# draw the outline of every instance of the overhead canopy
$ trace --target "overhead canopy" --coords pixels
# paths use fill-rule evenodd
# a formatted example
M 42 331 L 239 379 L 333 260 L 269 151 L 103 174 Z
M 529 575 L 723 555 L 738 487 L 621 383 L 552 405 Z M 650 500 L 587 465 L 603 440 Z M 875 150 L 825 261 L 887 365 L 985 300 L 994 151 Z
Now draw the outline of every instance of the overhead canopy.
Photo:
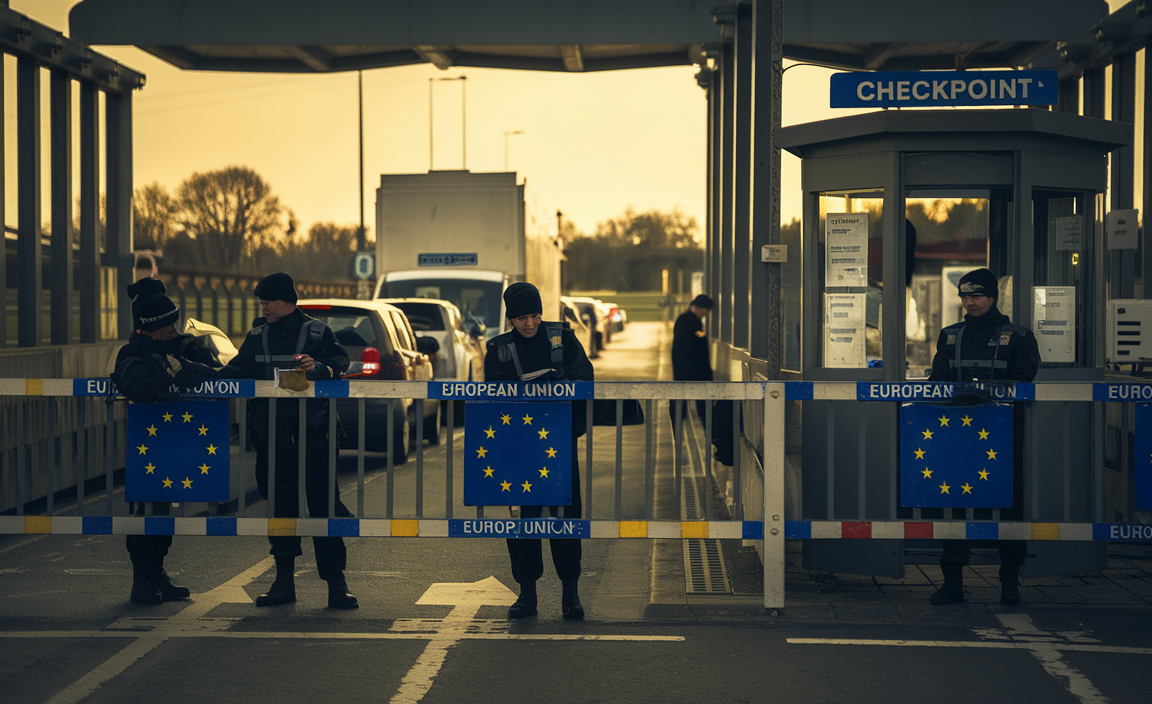
M 70 13 L 70 37 L 91 45 L 134 45 L 180 68 L 194 70 L 273 72 L 331 72 L 425 63 L 444 69 L 456 66 L 579 72 L 702 63 L 706 51 L 724 41 L 724 21 L 732 19 L 731 5 L 720 9 L 721 0 L 428 0 L 82 0 Z M 876 4 L 853 0 L 784 0 L 784 57 L 849 69 L 896 70 L 1022 66 L 1045 53 L 1054 54 L 1056 43 L 1077 37 L 1109 13 L 1105 0 L 887 0 Z

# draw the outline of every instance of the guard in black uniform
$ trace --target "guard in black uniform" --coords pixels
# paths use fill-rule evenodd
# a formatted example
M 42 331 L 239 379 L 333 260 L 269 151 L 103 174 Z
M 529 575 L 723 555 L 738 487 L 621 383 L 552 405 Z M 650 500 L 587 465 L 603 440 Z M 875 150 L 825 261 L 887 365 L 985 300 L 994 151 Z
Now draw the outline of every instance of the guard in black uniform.
M 674 323 L 672 349 L 672 363 L 673 381 L 713 381 L 713 373 L 710 363 L 709 347 L 707 337 L 702 321 L 713 307 L 713 300 L 703 293 L 693 299 L 688 309 L 679 316 Z M 677 403 L 682 407 L 681 418 L 686 410 L 683 400 L 670 401 L 669 411 L 674 424 Z M 703 420 L 705 416 L 705 401 L 696 399 L 696 408 L 698 416 Z
M 292 368 L 305 371 L 308 381 L 337 379 L 349 366 L 348 355 L 327 325 L 304 314 L 296 305 L 298 299 L 291 276 L 282 272 L 263 278 L 254 289 L 264 317 L 258 318 L 236 355 L 222 371 L 221 377 L 272 380 L 276 369 Z M 298 517 L 299 405 L 297 399 L 281 399 L 277 401 L 275 437 L 270 437 L 268 399 L 254 399 L 248 403 L 247 426 L 257 453 L 256 478 L 261 496 L 268 499 L 269 443 L 276 442 L 275 493 L 275 517 Z M 305 465 L 305 492 L 311 517 L 327 517 L 330 443 L 339 439 L 329 437 L 329 415 L 327 399 L 310 399 L 306 402 Z M 313 537 L 319 576 L 328 583 L 328 606 L 346 609 L 358 608 L 357 598 L 349 593 L 345 578 L 346 550 L 342 537 L 317 537 Z M 269 606 L 295 602 L 294 559 L 302 553 L 300 536 L 269 536 L 270 552 L 275 558 L 277 573 L 271 588 L 256 600 L 256 606 Z M 340 499 L 338 486 L 335 499 L 335 518 L 352 516 Z
M 128 342 L 118 352 L 112 379 L 120 393 L 134 403 L 155 403 L 167 399 L 172 385 L 193 386 L 212 374 L 212 367 L 220 368 L 215 356 L 204 344 L 205 339 L 176 333 L 175 324 L 179 318 L 179 309 L 165 294 L 164 284 L 157 279 L 147 278 L 126 287 L 131 300 L 135 329 Z M 172 535 L 127 535 L 126 544 L 133 567 L 133 583 L 130 595 L 132 603 L 154 604 L 187 598 L 190 593 L 186 587 L 175 586 L 162 565 L 172 543 Z M 170 515 L 170 503 L 157 501 L 153 506 L 153 515 Z M 145 505 L 140 503 L 129 509 L 143 516 Z
M 566 323 L 542 322 L 542 301 L 538 289 L 530 283 L 518 282 L 508 287 L 504 294 L 507 318 L 513 329 L 488 341 L 484 367 L 486 381 L 519 380 L 524 374 L 544 369 L 553 370 L 539 380 L 556 380 L 593 381 L 594 370 L 581 344 Z M 512 571 L 521 593 L 507 614 L 511 620 L 537 614 L 536 582 L 543 574 L 541 539 L 507 539 Z M 581 569 L 581 544 L 579 539 L 551 539 L 550 549 L 557 574 L 562 583 L 562 616 L 568 619 L 582 619 L 585 614 L 578 595 L 578 581 Z M 574 403 L 572 417 L 571 470 L 572 504 L 562 507 L 563 518 L 581 518 L 581 501 L 576 439 L 586 431 L 586 407 L 584 403 Z M 522 518 L 540 518 L 543 512 L 543 506 L 525 506 L 520 508 Z M 557 507 L 552 507 L 553 516 Z
M 947 327 L 941 331 L 929 381 L 961 382 L 995 380 L 1031 382 L 1039 369 L 1040 359 L 1037 342 L 1033 333 L 1023 326 L 1015 325 L 997 309 L 998 284 L 996 275 L 985 267 L 966 273 L 959 281 L 959 295 L 967 313 L 963 321 Z M 945 540 L 941 562 L 944 579 L 943 586 L 930 597 L 931 604 L 938 605 L 963 602 L 962 570 L 969 562 L 970 547 L 967 540 Z M 1000 557 L 1001 603 L 1007 605 L 1019 604 L 1019 572 L 1025 561 L 1026 541 L 997 541 Z M 1015 484 L 1018 490 L 1021 483 L 1018 478 Z

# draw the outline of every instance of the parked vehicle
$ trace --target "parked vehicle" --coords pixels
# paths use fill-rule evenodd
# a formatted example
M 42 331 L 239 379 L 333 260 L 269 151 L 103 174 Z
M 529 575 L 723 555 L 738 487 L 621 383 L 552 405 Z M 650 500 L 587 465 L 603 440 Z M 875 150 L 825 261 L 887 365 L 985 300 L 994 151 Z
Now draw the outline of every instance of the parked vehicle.
M 572 302 L 566 297 L 561 297 L 561 303 L 565 321 L 569 323 L 577 338 L 581 343 L 590 358 L 595 358 L 599 355 L 594 346 L 594 335 L 589 323 L 589 316 L 581 311 L 576 304 Z
M 608 318 L 613 332 L 623 332 L 627 319 L 626 311 L 614 303 L 607 303 L 604 305 L 608 306 Z
M 525 213 L 525 185 L 517 182 L 515 173 L 472 173 L 465 171 L 434 171 L 424 174 L 382 175 L 377 193 L 377 269 L 379 277 L 375 298 L 432 298 L 450 301 L 462 311 L 468 332 L 471 323 L 480 326 L 487 340 L 503 331 L 505 317 L 502 293 L 511 282 L 530 281 L 540 290 L 546 319 L 560 313 L 560 263 L 562 252 L 559 243 Z
M 309 315 L 328 324 L 338 341 L 348 352 L 351 365 L 344 378 L 356 380 L 412 380 L 427 381 L 432 379 L 432 366 L 427 356 L 417 351 L 416 337 L 404 313 L 399 308 L 382 302 L 345 299 L 303 299 L 296 304 Z M 439 443 L 439 404 L 430 402 L 423 403 L 423 417 L 417 419 L 415 399 L 400 399 L 392 404 L 392 418 L 388 417 L 389 399 L 365 399 L 364 419 L 359 417 L 358 409 L 359 399 L 336 399 L 336 406 L 346 433 L 339 446 L 346 448 L 357 448 L 359 422 L 365 423 L 365 449 L 372 451 L 387 451 L 387 423 L 392 422 L 394 440 L 398 448 L 393 459 L 394 464 L 405 463 L 415 440 L 415 422 L 423 422 L 423 437 L 433 444 Z
M 598 354 L 611 339 L 611 325 L 608 318 L 608 309 L 600 300 L 590 297 L 568 297 L 569 300 L 576 304 L 582 312 L 590 315 L 596 353 Z
M 399 308 L 406 315 L 416 335 L 435 338 L 440 348 L 437 357 L 433 362 L 433 378 L 451 380 L 482 380 L 483 363 L 474 346 L 469 344 L 460 312 L 456 305 L 446 300 L 426 298 L 382 298 L 377 300 Z M 477 370 L 481 376 L 476 376 Z

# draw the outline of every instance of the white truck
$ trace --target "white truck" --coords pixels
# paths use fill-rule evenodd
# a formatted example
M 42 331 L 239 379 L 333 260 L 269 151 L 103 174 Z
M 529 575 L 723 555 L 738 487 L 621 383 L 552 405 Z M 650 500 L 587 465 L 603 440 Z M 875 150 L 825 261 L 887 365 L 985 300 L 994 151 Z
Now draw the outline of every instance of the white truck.
M 467 329 L 473 324 L 481 325 L 486 339 L 501 333 L 505 326 L 502 292 L 508 284 L 525 280 L 537 286 L 541 293 L 545 320 L 563 320 L 560 299 L 560 264 L 562 252 L 558 241 L 525 208 L 525 184 L 517 183 L 516 172 L 476 173 L 465 171 L 434 171 L 423 174 L 382 174 L 376 202 L 377 241 L 376 270 L 378 277 L 375 298 L 428 298 L 448 300 L 460 308 Z

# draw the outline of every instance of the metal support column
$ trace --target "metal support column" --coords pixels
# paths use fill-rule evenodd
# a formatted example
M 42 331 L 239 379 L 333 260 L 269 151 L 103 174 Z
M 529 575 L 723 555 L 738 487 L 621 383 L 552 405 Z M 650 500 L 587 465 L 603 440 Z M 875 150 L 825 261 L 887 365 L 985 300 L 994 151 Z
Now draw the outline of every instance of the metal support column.
M 706 292 L 715 299 L 715 305 L 719 304 L 719 292 L 722 279 L 720 271 L 721 254 L 721 242 L 723 234 L 722 184 L 721 171 L 724 160 L 722 155 L 723 133 L 723 100 L 721 55 L 715 60 L 716 68 L 711 74 L 710 85 L 710 112 L 709 175 L 711 187 L 709 200 L 711 208 L 710 217 L 711 232 L 709 237 L 710 247 L 708 265 L 708 278 Z M 719 310 L 714 307 L 713 314 L 708 316 L 709 336 L 718 340 L 720 328 Z
M 1111 118 L 1114 121 L 1135 125 L 1136 71 L 1136 57 L 1133 52 L 1116 56 L 1112 63 Z M 1134 208 L 1134 147 L 1126 146 L 1114 150 L 1110 157 L 1110 210 Z M 1136 251 L 1131 250 L 1111 250 L 1109 279 L 1110 290 L 1113 298 L 1130 298 L 1134 295 Z
M 1079 113 L 1080 86 L 1078 77 L 1059 81 L 1058 88 L 1058 100 L 1055 110 L 1059 112 L 1078 115 Z
M 0 252 L 0 290 L 3 294 L 3 298 L 0 298 L 0 349 L 7 346 L 7 246 L 5 242 L 5 246 Z M 3 71 L 0 71 L 0 105 L 3 109 L 0 113 L 6 113 L 9 106 L 5 105 L 4 94 L 4 80 Z M 0 198 L 0 228 L 4 227 L 7 222 L 6 215 L 5 198 Z M 0 193 L 6 193 L 6 169 L 0 169 Z M 4 144 L 4 140 L 0 140 L 0 164 L 5 164 L 7 156 Z
M 94 84 L 81 80 L 80 87 L 79 128 L 80 206 L 80 265 L 79 276 L 80 306 L 80 343 L 94 343 L 100 338 L 99 315 L 99 245 L 97 235 L 99 204 L 100 143 L 99 134 L 99 90 Z
M 1143 165 L 1141 221 L 1146 223 L 1149 211 L 1152 206 L 1152 149 L 1152 122 L 1149 118 L 1152 113 L 1152 93 L 1148 89 L 1148 77 L 1152 71 L 1152 40 L 1146 40 L 1144 50 L 1144 68 L 1145 84 L 1143 92 Z M 1149 239 L 1149 231 L 1146 225 L 1142 228 L 1140 249 L 1142 260 L 1143 299 L 1152 298 L 1152 285 L 1149 281 L 1152 276 L 1152 243 Z
M 733 347 L 745 349 L 749 347 L 751 255 L 751 166 L 753 146 L 751 139 L 754 96 L 752 75 L 753 44 L 752 7 L 746 3 L 737 4 L 733 36 L 734 77 L 733 118 L 734 132 L 731 151 L 732 189 L 730 193 L 733 225 L 730 235 L 732 242 L 732 268 L 730 274 L 732 297 L 731 314 L 724 314 L 732 320 L 730 341 Z
M 42 288 L 41 215 L 40 82 L 40 67 L 32 58 L 20 57 L 17 61 L 17 136 L 18 236 L 17 256 L 18 286 L 17 312 L 18 326 L 18 343 L 20 347 L 32 347 L 42 343 L 41 307 Z
M 51 235 L 51 280 L 50 313 L 51 341 L 52 345 L 65 345 L 71 343 L 73 283 L 72 168 L 72 80 L 64 70 L 52 70 L 50 81 Z
M 1106 84 L 1104 67 L 1085 70 L 1083 78 L 1083 116 L 1102 119 L 1105 117 L 1105 96 Z
M 751 204 L 751 326 L 749 336 L 750 357 L 766 360 L 768 379 L 778 379 L 781 362 L 781 265 L 760 263 L 760 251 L 764 244 L 780 244 L 780 207 L 781 191 L 780 150 L 776 144 L 775 136 L 781 122 L 782 50 L 782 0 L 754 0 L 752 21 L 753 31 L 752 82 L 753 83 Z M 800 257 L 800 252 L 791 252 L 789 256 Z
M 732 192 L 734 132 L 735 57 L 732 45 L 728 43 L 723 46 L 720 60 L 721 82 L 721 96 L 720 183 L 719 196 L 720 218 L 720 277 L 715 283 L 713 314 L 719 319 L 719 340 L 731 343 L 733 318 L 733 284 L 732 280 L 733 262 L 733 203 Z
M 130 90 L 120 94 L 106 93 L 105 112 L 106 116 L 107 206 L 105 264 L 116 268 L 115 290 L 108 292 L 109 300 L 117 300 L 117 338 L 126 338 L 132 329 L 131 303 L 126 294 L 121 292 L 134 279 L 134 263 L 132 253 L 131 207 L 133 176 L 132 165 L 132 96 Z

